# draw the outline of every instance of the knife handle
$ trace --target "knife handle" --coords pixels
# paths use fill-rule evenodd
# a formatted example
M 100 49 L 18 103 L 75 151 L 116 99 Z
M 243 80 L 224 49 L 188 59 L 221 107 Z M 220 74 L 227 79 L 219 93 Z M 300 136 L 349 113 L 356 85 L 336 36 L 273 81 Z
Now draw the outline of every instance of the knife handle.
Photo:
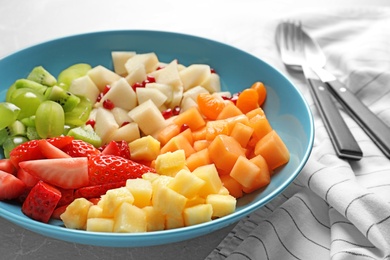
M 343 84 L 337 80 L 327 81 L 330 90 L 334 95 L 341 103 L 350 113 L 350 114 L 355 120 L 363 129 L 367 134 L 382 151 L 386 157 L 390 158 L 390 128 L 379 118 L 366 106 L 347 88 Z
M 315 103 L 320 112 L 322 118 L 325 126 L 329 134 L 337 154 L 341 158 L 359 160 L 362 158 L 363 154 L 357 142 L 342 117 L 339 110 L 336 105 L 333 101 L 329 92 L 326 85 L 320 80 L 314 79 L 307 77 L 306 79 L 308 84 L 311 88 Z

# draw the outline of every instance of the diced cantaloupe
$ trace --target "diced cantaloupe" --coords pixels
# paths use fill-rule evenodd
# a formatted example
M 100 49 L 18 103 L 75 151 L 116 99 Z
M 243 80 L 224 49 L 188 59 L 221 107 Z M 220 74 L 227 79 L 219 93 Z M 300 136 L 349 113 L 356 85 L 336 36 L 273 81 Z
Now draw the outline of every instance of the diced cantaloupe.
M 206 138 L 204 138 L 208 141 L 211 141 L 215 139 L 217 135 L 229 135 L 229 126 L 227 121 L 225 120 L 215 120 L 213 121 L 208 121 L 206 125 Z
M 205 183 L 205 181 L 194 174 L 188 170 L 183 169 L 178 172 L 173 179 L 167 186 L 168 187 L 182 195 L 186 197 L 187 198 L 191 198 L 197 195 L 199 191 Z
M 210 144 L 208 148 L 209 150 L 210 158 L 217 168 L 222 170 L 226 172 L 230 172 L 235 162 L 239 156 L 245 156 L 245 149 L 241 147 L 240 143 L 230 136 L 224 135 L 218 135 Z
M 246 125 L 239 122 L 237 123 L 236 123 L 231 132 L 230 135 L 232 137 L 240 143 L 240 144 L 243 148 L 247 147 L 247 145 L 254 131 L 252 127 Z
M 173 152 L 167 152 L 159 155 L 156 159 L 155 168 L 156 168 L 156 172 L 162 175 L 175 176 L 177 172 L 178 172 L 186 166 L 186 158 L 184 150 L 177 150 Z
M 222 183 L 219 177 L 218 172 L 214 164 L 210 164 L 208 165 L 200 166 L 193 171 L 193 174 L 205 181 L 205 183 L 201 188 L 199 191 L 199 195 L 205 197 L 209 194 L 214 194 L 218 192 L 221 188 L 222 187 Z
M 236 208 L 237 199 L 230 195 L 213 194 L 209 194 L 206 199 L 206 203 L 212 206 L 212 217 L 222 217 L 230 214 L 234 212 Z
M 267 134 L 273 130 L 268 120 L 265 116 L 256 115 L 250 119 L 249 122 L 250 126 L 253 128 L 254 132 L 254 136 L 259 140 L 262 138 Z
M 290 158 L 290 154 L 288 148 L 275 130 L 273 130 L 270 132 L 257 142 L 255 149 L 255 155 L 261 155 L 267 162 L 268 166 L 271 171 L 287 163 Z
M 182 135 L 177 135 L 171 139 L 161 148 L 160 153 L 163 154 L 169 152 L 173 152 L 179 150 L 185 151 L 184 152 L 186 158 L 195 152 L 195 151 L 188 139 L 184 136 Z
M 180 133 L 180 126 L 179 126 L 176 124 L 169 124 L 159 132 L 157 136 L 157 140 L 160 142 L 161 146 L 163 146 L 172 138 Z
M 212 141 L 202 140 L 196 140 L 195 142 L 194 140 L 193 147 L 196 152 L 197 150 L 197 152 L 202 150 L 208 148 L 208 147 L 211 142 Z
M 147 230 L 146 214 L 143 210 L 138 207 L 126 202 L 123 202 L 116 212 L 114 217 L 114 221 L 113 232 L 122 233 L 127 233 L 146 232 Z
M 243 187 L 243 191 L 246 193 L 250 193 L 267 185 L 270 183 L 271 174 L 266 161 L 261 155 L 258 155 L 250 159 L 250 161 L 257 165 L 260 169 L 259 173 L 249 187 Z
M 131 193 L 133 195 L 134 199 L 133 205 L 134 205 L 140 208 L 151 205 L 152 192 L 153 192 L 151 181 L 143 179 L 137 178 L 139 179 L 128 179 L 126 182 L 126 187 Z
M 93 205 L 91 202 L 84 198 L 78 198 L 73 201 L 73 202 L 69 204 L 65 211 L 65 212 L 60 215 L 61 220 L 64 222 L 65 227 L 73 229 L 85 229 L 89 208 Z
M 217 118 L 217 120 L 225 119 L 244 114 L 231 102 L 227 102 L 225 106 L 220 113 Z
M 186 160 L 187 166 L 190 171 L 192 171 L 201 166 L 210 164 L 212 163 L 210 158 L 209 151 L 207 148 L 207 147 L 202 150 L 192 153 Z
M 87 231 L 96 232 L 113 232 L 114 222 L 115 221 L 111 218 L 89 218 L 86 223 L 86 229 Z
M 162 212 L 156 209 L 155 207 L 151 206 L 147 206 L 142 208 L 142 209 L 145 213 L 147 226 L 146 227 L 147 231 L 155 231 L 164 230 L 165 226 L 165 218 Z
M 196 107 L 193 107 L 184 112 L 180 114 L 174 119 L 174 123 L 180 126 L 185 125 L 186 125 L 193 131 L 195 131 L 206 125 L 206 123 L 204 119 L 199 111 Z
M 190 226 L 211 221 L 212 213 L 213 215 L 213 210 L 212 205 L 208 204 L 201 204 L 186 208 L 185 208 L 183 212 L 183 217 L 185 226 Z
M 243 194 L 242 185 L 233 178 L 228 174 L 224 174 L 226 175 L 220 175 L 221 182 L 223 183 L 223 186 L 227 188 L 229 192 L 229 194 L 236 198 L 239 198 L 243 196 Z
M 129 143 L 129 145 L 131 156 L 132 159 L 138 161 L 151 161 L 157 158 L 157 157 L 160 153 L 160 142 L 156 139 L 149 135 L 147 135 L 133 141 Z
M 244 156 L 239 156 L 234 165 L 229 175 L 233 178 L 243 186 L 246 187 L 250 187 L 253 182 L 255 181 L 259 174 L 260 170 L 260 169 L 256 164 L 252 162 Z

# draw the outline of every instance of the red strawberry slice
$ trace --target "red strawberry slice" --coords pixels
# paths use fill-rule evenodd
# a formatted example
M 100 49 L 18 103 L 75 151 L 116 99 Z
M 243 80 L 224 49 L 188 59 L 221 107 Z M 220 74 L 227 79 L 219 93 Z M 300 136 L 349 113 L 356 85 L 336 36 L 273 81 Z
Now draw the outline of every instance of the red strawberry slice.
M 144 173 L 149 172 L 155 172 L 155 169 L 118 156 L 112 155 L 107 155 L 101 154 L 94 156 L 90 157 L 88 161 L 89 181 L 90 186 L 108 183 L 113 183 L 126 181 L 128 179 L 140 178 Z
M 126 186 L 126 181 L 121 181 L 123 182 L 107 183 L 99 185 L 98 185 L 83 187 L 79 189 L 76 190 L 74 194 L 75 198 L 76 198 L 82 197 L 87 199 L 96 198 L 100 198 L 100 196 L 105 194 L 108 190 Z
M 9 173 L 0 170 L 0 200 L 9 200 L 18 198 L 19 196 L 23 194 L 24 190 L 26 189 L 26 185 L 23 182 L 13 175 Z
M 48 159 L 43 159 L 20 162 L 19 165 L 21 168 L 37 178 L 46 182 L 52 185 L 65 189 L 75 189 L 89 185 L 88 168 L 88 159 L 84 157 L 79 158 L 70 158 Z
M 61 198 L 61 192 L 54 187 L 40 180 L 31 190 L 29 194 L 25 200 L 22 206 L 22 212 L 27 216 L 35 220 L 40 221 L 44 223 L 48 222 L 56 207 L 58 203 Z
M 75 199 L 74 194 L 74 189 L 68 189 L 58 188 L 57 186 L 57 188 L 61 193 L 61 198 L 57 205 L 57 207 L 70 204 Z
M 59 220 L 61 220 L 60 215 L 61 217 L 61 214 L 65 212 L 66 209 L 69 204 L 65 204 L 67 205 L 58 206 L 53 212 L 51 216 L 51 218 Z
M 36 185 L 39 180 L 39 179 L 22 169 L 20 168 L 17 173 L 16 176 L 16 177 L 22 181 L 23 181 L 26 186 L 26 187 L 31 188 Z
M 70 144 L 66 145 L 62 150 L 66 153 L 70 155 L 72 157 L 86 157 L 94 155 L 100 154 L 100 151 L 92 145 L 84 141 L 75 139 L 76 140 L 72 140 Z
M 0 159 L 0 170 L 4 171 L 11 174 L 16 174 L 17 171 L 10 159 Z
M 38 141 L 38 146 L 42 155 L 44 155 L 46 159 L 65 158 L 71 158 L 71 156 L 64 152 L 59 148 L 58 148 L 50 142 L 45 139 L 43 139 Z
M 74 139 L 74 137 L 70 136 L 58 136 L 60 137 L 55 137 L 46 139 L 47 141 L 56 147 L 60 149 L 62 149 L 67 145 L 71 143 Z
M 130 151 L 129 146 L 127 142 L 123 140 L 124 141 L 110 141 L 109 144 L 105 146 L 102 152 L 102 154 L 113 155 L 120 156 L 126 159 L 130 159 Z

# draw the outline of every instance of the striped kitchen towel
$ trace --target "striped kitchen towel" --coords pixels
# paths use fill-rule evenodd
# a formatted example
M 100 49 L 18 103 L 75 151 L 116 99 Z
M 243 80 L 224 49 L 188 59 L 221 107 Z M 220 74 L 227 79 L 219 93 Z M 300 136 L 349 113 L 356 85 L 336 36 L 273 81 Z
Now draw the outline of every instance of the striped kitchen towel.
M 280 195 L 268 204 L 240 221 L 236 226 L 207 259 L 306 259 L 310 260 L 335 259 L 390 259 L 390 162 L 352 118 L 342 110 L 342 114 L 364 153 L 364 157 L 359 161 L 346 161 L 337 157 L 323 123 L 307 89 L 306 82 L 301 74 L 286 70 L 281 63 L 274 62 L 276 66 L 299 87 L 308 101 L 314 115 L 316 135 L 312 154 L 303 170 L 294 182 Z M 325 52 L 328 58 L 327 68 L 332 72 L 349 88 L 376 114 L 390 126 L 390 9 L 361 9 L 308 11 L 281 18 L 285 20 L 301 20 L 304 30 L 317 40 Z M 274 30 L 281 19 L 276 19 L 270 23 L 269 30 Z M 274 60 L 278 59 L 277 51 L 267 51 L 275 55 Z

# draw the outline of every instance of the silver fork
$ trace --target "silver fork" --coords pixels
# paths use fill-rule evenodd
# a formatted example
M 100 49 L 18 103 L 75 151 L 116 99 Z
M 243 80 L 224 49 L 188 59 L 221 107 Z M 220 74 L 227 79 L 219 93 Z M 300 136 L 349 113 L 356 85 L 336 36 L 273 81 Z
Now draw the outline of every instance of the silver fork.
M 361 159 L 363 154 L 357 142 L 342 117 L 336 105 L 333 101 L 327 89 L 327 86 L 307 67 L 304 46 L 304 35 L 301 29 L 301 23 L 287 22 L 283 22 L 278 25 L 276 33 L 276 41 L 279 47 L 281 58 L 287 68 L 297 71 L 302 71 L 310 88 L 315 103 L 319 111 L 334 147 L 337 155 L 341 158 L 357 160 Z

